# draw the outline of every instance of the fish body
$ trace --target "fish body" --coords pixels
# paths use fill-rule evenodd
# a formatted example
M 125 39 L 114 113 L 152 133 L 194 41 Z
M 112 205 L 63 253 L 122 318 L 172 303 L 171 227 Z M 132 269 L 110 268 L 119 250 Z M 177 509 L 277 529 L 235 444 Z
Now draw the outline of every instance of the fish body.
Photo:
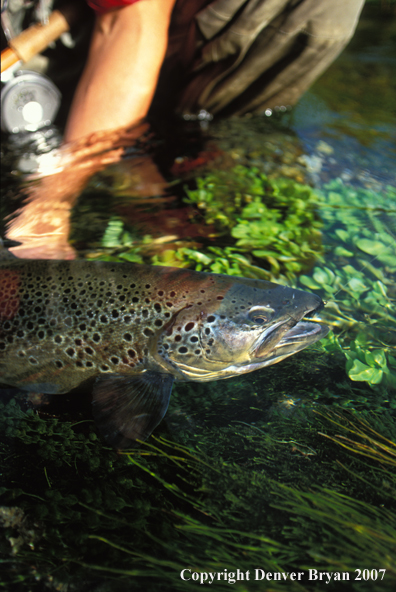
M 65 393 L 82 384 L 93 384 L 93 415 L 108 441 L 116 447 L 127 446 L 133 440 L 146 438 L 165 415 L 174 380 L 209 381 L 245 373 L 277 362 L 323 337 L 329 331 L 320 324 L 302 320 L 306 314 L 314 312 L 323 305 L 321 299 L 313 294 L 261 280 L 239 278 L 174 268 L 110 262 L 23 260 L 14 258 L 0 261 L 0 382 L 32 392 L 55 394 Z

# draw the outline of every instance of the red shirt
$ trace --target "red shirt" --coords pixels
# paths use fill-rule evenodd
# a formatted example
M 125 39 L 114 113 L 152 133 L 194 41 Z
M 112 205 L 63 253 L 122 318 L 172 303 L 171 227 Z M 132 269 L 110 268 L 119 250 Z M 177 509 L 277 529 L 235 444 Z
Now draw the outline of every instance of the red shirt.
M 99 14 L 103 14 L 112 10 L 133 4 L 140 0 L 87 0 L 88 5 Z

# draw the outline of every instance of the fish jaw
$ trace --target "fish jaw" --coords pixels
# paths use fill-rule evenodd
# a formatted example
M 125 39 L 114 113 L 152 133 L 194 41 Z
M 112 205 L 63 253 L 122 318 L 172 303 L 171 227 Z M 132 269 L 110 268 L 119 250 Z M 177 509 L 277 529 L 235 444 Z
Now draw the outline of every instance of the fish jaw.
M 166 335 L 162 335 L 160 349 L 168 348 L 161 355 L 177 380 L 207 381 L 220 379 L 249 372 L 276 363 L 301 350 L 325 336 L 329 330 L 316 322 L 304 320 L 305 315 L 312 315 L 323 307 L 323 302 L 317 295 L 272 283 L 236 278 L 223 295 L 220 303 L 210 306 L 198 315 L 192 306 L 186 313 L 195 322 L 195 329 L 176 346 L 172 342 L 172 334 L 167 341 Z M 182 320 L 188 326 L 188 316 Z

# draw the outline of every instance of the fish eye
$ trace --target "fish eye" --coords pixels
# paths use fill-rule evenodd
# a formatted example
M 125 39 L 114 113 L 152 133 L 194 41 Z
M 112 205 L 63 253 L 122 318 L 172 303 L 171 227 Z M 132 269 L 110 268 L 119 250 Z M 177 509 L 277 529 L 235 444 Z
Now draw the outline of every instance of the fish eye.
M 261 307 L 254 307 L 249 311 L 248 316 L 250 321 L 257 325 L 262 325 L 270 320 L 274 311 L 273 309 Z

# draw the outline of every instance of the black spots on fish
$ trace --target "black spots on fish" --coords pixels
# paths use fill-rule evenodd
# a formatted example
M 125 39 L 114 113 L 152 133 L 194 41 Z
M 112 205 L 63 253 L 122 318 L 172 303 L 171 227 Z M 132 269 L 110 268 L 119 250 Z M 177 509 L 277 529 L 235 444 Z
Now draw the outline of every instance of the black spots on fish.
M 211 333 L 211 332 L 210 328 L 206 327 L 204 332 L 205 332 L 206 335 L 210 335 Z
M 182 340 L 182 336 L 180 334 L 176 334 L 174 338 L 175 343 L 176 342 L 180 342 Z
M 94 333 L 92 337 L 93 341 L 95 341 L 95 343 L 99 343 L 101 341 L 101 337 L 99 333 Z
M 164 315 L 166 318 L 170 318 L 171 314 L 170 312 L 165 312 Z
M 145 328 L 143 332 L 143 333 L 146 337 L 150 337 L 150 336 L 154 335 L 154 332 L 149 328 Z
M 16 336 L 19 338 L 24 338 L 25 336 L 25 332 L 21 329 L 16 332 Z
M 117 310 L 113 310 L 111 314 L 112 318 L 115 319 L 119 318 L 119 312 Z
M 216 317 L 213 315 L 209 315 L 206 320 L 206 322 L 211 323 L 215 322 L 216 321 Z
M 84 350 L 88 355 L 92 355 L 94 354 L 94 350 L 90 347 L 85 347 Z
M 102 365 L 101 365 L 100 369 L 102 372 L 106 372 L 110 370 L 110 367 L 104 364 Z
M 189 340 L 191 343 L 195 343 L 199 341 L 198 337 L 196 335 L 192 335 L 194 336 L 191 336 Z
M 17 353 L 18 357 L 22 358 L 26 356 L 26 354 L 23 350 L 19 350 Z
M 135 358 L 137 354 L 136 355 L 136 351 L 132 349 L 128 349 L 127 353 L 129 357 L 133 359 L 134 358 Z
M 102 314 L 99 318 L 99 319 L 102 324 L 107 324 L 109 321 L 108 317 L 106 315 Z
M 174 306 L 172 302 L 168 301 L 166 303 L 165 301 L 165 305 L 169 308 L 172 308 Z
M 3 325 L 4 330 L 6 330 L 6 331 L 11 329 L 12 327 L 12 323 L 11 325 L 10 321 L 5 321 Z
M 137 303 L 139 302 L 139 298 L 135 296 L 135 297 L 132 298 L 132 303 Z
M 113 365 L 118 365 L 120 361 L 120 359 L 118 357 L 114 356 L 113 355 L 110 359 L 110 360 Z
M 38 339 L 42 340 L 45 339 L 46 335 L 46 332 L 42 330 L 41 330 L 39 331 L 38 331 L 37 335 Z
M 123 335 L 123 339 L 128 342 L 131 342 L 132 340 L 132 335 L 130 333 L 126 333 Z
M 149 316 L 149 310 L 147 309 L 143 309 L 141 313 L 143 318 L 147 319 Z
M 6 348 L 6 343 L 4 342 L 0 342 L 0 351 L 4 351 Z
M 184 346 L 182 346 L 178 348 L 178 352 L 182 354 L 184 354 L 188 353 L 188 348 Z
M 161 319 L 157 319 L 154 321 L 154 325 L 159 328 L 164 324 L 162 320 Z
M 86 323 L 81 323 L 78 328 L 79 328 L 79 330 L 83 332 L 84 331 L 86 331 L 87 327 Z
M 68 348 L 67 348 L 65 353 L 70 357 L 73 358 L 75 356 L 75 352 L 76 353 L 74 348 L 70 347 Z
M 26 327 L 28 331 L 32 331 L 34 329 L 34 325 L 32 321 L 28 321 L 26 324 Z
M 191 331 L 194 328 L 195 324 L 194 322 L 189 322 L 185 325 L 184 330 L 187 332 Z
M 55 343 L 60 344 L 62 344 L 63 340 L 63 339 L 60 335 L 56 335 L 54 338 Z
M 83 346 L 82 345 L 82 340 L 80 338 L 76 338 L 74 341 L 75 345 L 79 347 Z
M 164 295 L 164 291 L 163 290 L 159 290 L 157 293 L 159 297 L 162 297 Z
M 28 358 L 28 362 L 32 365 L 37 365 L 38 363 L 37 359 L 31 356 Z

